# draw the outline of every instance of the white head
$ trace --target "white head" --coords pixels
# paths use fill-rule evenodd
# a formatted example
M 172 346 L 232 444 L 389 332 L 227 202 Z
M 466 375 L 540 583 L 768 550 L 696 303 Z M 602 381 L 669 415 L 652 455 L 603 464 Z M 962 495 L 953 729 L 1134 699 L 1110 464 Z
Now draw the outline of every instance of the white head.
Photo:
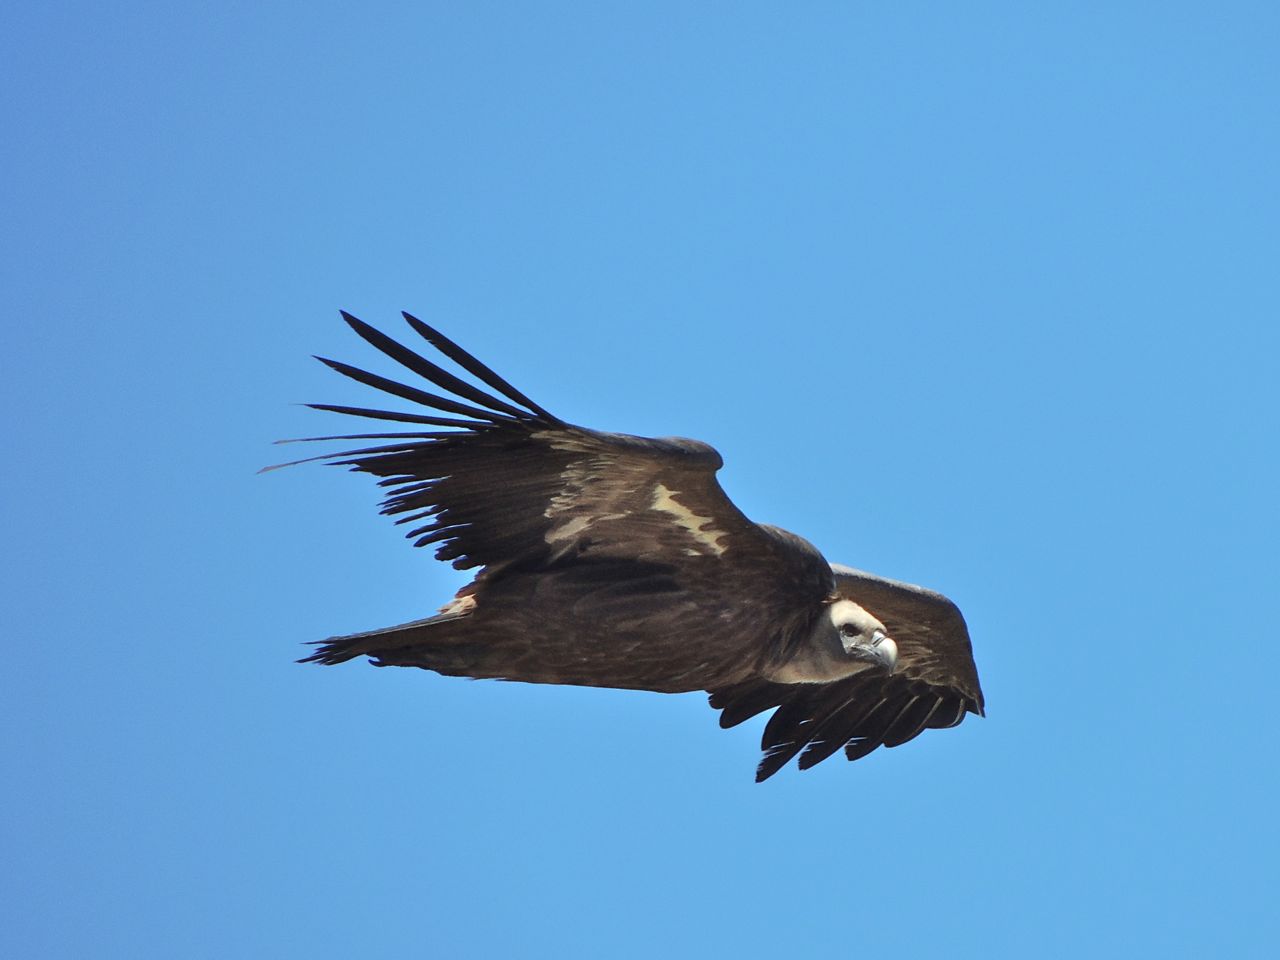
M 892 673 L 896 665 L 898 651 L 896 643 L 888 636 L 884 624 L 855 602 L 841 598 L 828 607 L 828 616 L 839 637 L 845 655 L 851 659 L 874 663 Z

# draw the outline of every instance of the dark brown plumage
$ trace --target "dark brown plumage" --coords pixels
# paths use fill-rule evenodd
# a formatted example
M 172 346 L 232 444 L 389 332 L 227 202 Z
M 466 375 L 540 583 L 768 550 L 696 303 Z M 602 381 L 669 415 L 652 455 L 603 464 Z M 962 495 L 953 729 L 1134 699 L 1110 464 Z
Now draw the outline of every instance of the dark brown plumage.
M 390 628 L 325 641 L 304 662 L 335 664 L 366 654 L 378 665 L 420 666 L 446 675 L 679 692 L 707 690 L 725 728 L 776 707 L 764 731 L 761 781 L 799 754 L 802 770 L 841 749 L 853 760 L 880 745 L 897 746 L 929 727 L 956 725 L 967 712 L 982 713 L 982 700 L 963 619 L 951 601 L 929 591 L 831 565 L 803 538 L 748 520 L 724 494 L 714 476 L 723 461 L 713 448 L 693 440 L 641 438 L 588 430 L 559 420 L 428 325 L 406 314 L 411 329 L 494 394 L 468 382 L 344 312 L 351 329 L 376 348 L 451 397 L 443 396 L 319 357 L 340 374 L 432 411 L 426 415 L 318 403 L 318 410 L 434 428 L 417 432 L 359 434 L 310 440 L 363 439 L 390 442 L 314 458 L 374 475 L 388 491 L 381 511 L 406 527 L 416 546 L 436 544 L 436 556 L 460 568 L 482 567 L 475 579 L 435 616 Z

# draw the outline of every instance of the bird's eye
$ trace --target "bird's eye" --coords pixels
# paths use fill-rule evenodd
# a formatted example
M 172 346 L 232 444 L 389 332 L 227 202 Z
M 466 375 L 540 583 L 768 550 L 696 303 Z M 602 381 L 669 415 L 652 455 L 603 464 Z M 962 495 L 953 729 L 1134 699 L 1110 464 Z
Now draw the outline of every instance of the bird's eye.
M 840 627 L 840 633 L 846 637 L 853 637 L 858 635 L 860 631 L 853 624 L 845 624 Z

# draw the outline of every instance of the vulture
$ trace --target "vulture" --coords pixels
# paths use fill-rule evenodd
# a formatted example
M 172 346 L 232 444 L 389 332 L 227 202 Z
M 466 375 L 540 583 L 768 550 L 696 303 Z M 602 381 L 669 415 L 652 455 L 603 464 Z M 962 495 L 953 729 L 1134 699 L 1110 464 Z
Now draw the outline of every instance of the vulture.
M 308 441 L 373 441 L 377 444 L 279 465 L 320 461 L 373 475 L 385 492 L 381 512 L 407 528 L 406 536 L 458 569 L 479 568 L 476 577 L 432 616 L 400 625 L 321 641 L 301 662 L 333 665 L 364 656 L 378 666 L 418 667 L 449 676 L 681 693 L 705 690 L 725 729 L 769 710 L 756 781 L 766 780 L 795 757 L 804 770 L 842 750 L 850 761 L 909 741 L 926 729 L 951 727 L 985 709 L 966 624 L 957 606 L 937 592 L 833 563 L 799 535 L 749 520 L 724 493 L 715 477 L 723 458 L 706 443 L 680 438 L 650 439 L 583 428 L 556 417 L 435 329 L 406 312 L 409 331 L 474 380 L 465 379 L 344 311 L 341 316 L 356 334 L 424 382 L 423 387 L 392 380 L 336 360 L 315 358 L 346 377 L 414 406 L 412 412 L 317 403 L 313 409 L 409 426 L 407 431 L 304 438 Z

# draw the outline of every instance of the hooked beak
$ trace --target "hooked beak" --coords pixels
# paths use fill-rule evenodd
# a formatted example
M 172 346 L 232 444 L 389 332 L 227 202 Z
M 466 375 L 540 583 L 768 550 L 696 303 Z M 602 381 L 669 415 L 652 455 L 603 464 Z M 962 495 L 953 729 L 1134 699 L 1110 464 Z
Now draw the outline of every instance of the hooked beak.
M 846 653 L 876 664 L 884 668 L 887 673 L 892 674 L 896 666 L 898 654 L 898 648 L 894 640 L 886 635 L 882 631 L 876 630 L 873 634 L 870 643 L 849 643 L 845 645 Z

